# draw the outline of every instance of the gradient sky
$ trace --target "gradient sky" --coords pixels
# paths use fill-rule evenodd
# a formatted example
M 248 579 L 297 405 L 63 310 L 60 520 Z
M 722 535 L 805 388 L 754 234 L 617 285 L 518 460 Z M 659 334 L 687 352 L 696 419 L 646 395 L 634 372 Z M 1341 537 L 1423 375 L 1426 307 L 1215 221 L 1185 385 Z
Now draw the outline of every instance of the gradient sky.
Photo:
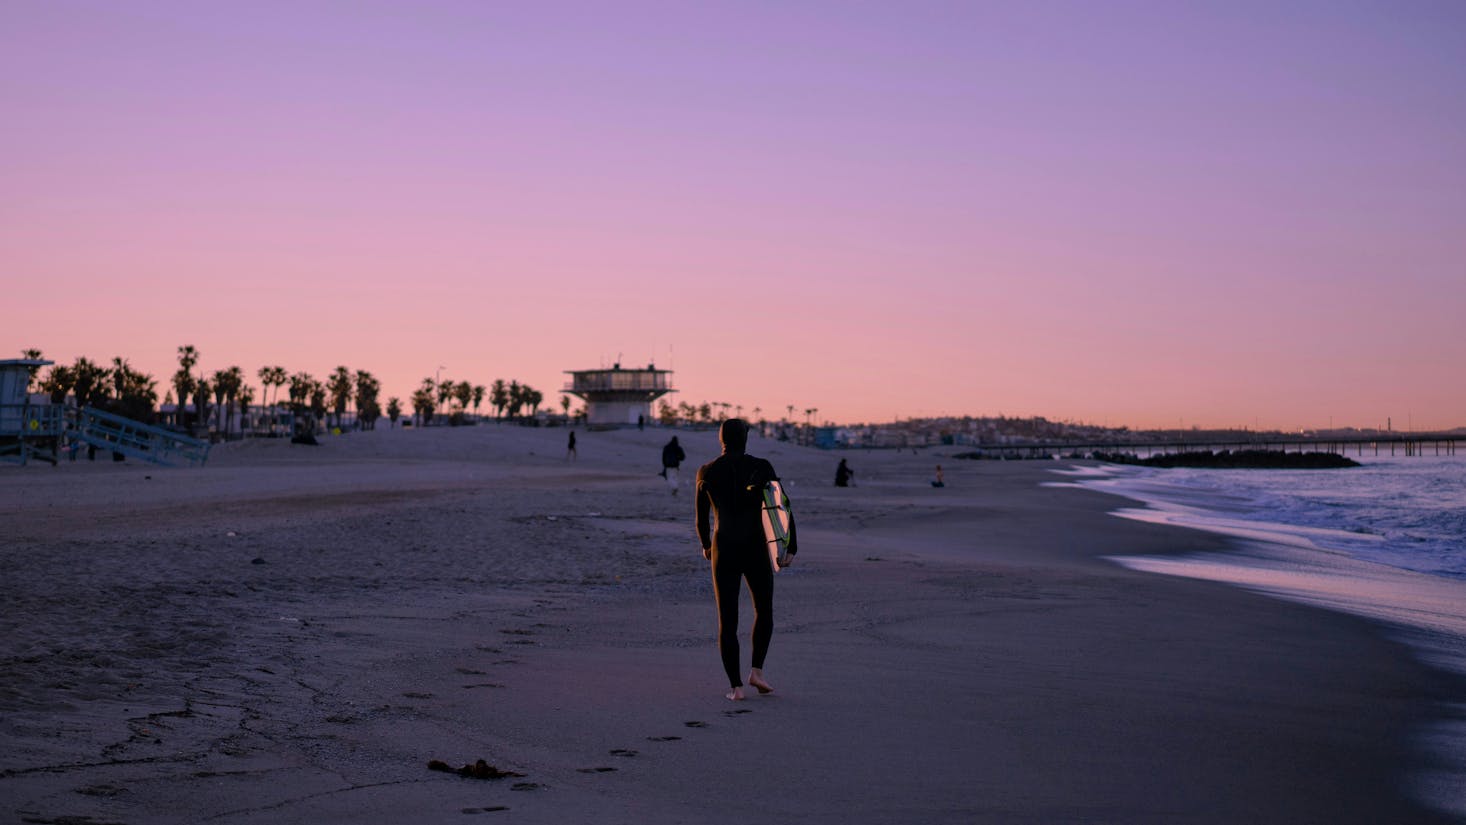
M 680 400 L 819 409 L 818 418 L 850 423 L 946 413 L 1029 415 L 1131 426 L 1377 426 L 1444 428 L 1466 423 L 1466 2 L 565 3 L 429 2 L 0 2 L 0 358 L 34 346 L 56 361 L 122 356 L 167 384 L 180 343 L 198 347 L 203 370 L 279 364 L 323 377 L 338 364 L 371 371 L 404 399 L 424 376 L 527 381 L 556 401 L 567 370 L 649 362 L 674 369 Z

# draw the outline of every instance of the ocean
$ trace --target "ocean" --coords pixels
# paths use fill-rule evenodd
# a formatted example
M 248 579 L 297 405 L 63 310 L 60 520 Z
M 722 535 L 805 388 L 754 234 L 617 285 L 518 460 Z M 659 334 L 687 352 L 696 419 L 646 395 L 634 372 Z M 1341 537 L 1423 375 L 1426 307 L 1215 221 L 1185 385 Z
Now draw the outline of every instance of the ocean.
M 1220 581 L 1285 598 L 1382 620 L 1390 634 L 1414 648 L 1423 660 L 1466 677 L 1466 456 L 1359 457 L 1362 467 L 1324 470 L 1174 469 L 1105 465 L 1057 470 L 1071 485 L 1117 494 L 1142 502 L 1145 506 L 1117 508 L 1116 516 L 1203 529 L 1235 537 L 1232 552 L 1187 555 L 1114 557 L 1113 561 L 1135 569 Z M 1443 759 L 1440 771 L 1418 778 L 1420 795 L 1436 806 L 1466 817 L 1466 696 L 1460 704 L 1443 709 L 1440 725 L 1419 734 L 1423 745 Z

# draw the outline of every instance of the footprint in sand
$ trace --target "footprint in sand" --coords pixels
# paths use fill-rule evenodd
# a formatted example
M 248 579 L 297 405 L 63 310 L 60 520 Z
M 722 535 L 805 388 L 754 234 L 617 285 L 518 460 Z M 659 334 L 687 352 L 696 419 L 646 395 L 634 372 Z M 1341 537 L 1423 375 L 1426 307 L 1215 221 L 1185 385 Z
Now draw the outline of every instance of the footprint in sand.
M 503 688 L 504 685 L 497 683 L 486 682 L 484 683 L 480 683 L 466 684 L 461 687 L 466 689 L 479 688 Z
M 458 674 L 465 675 L 487 675 L 485 671 L 468 668 L 460 667 L 455 669 Z
M 647 737 L 647 741 L 661 742 L 676 741 L 680 741 L 682 737 L 676 736 L 655 736 L 651 737 Z
M 541 790 L 546 788 L 546 786 L 539 783 L 531 782 L 521 782 L 514 784 L 511 788 L 512 791 L 528 791 Z
M 462 814 L 476 814 L 509 810 L 508 806 L 487 806 L 489 807 L 473 808 L 474 807 L 460 809 Z
M 583 768 L 577 769 L 578 772 L 585 773 L 600 773 L 615 772 L 617 769 L 613 767 L 595 767 L 593 768 Z
M 707 727 L 707 723 L 700 721 L 688 721 L 683 724 L 687 727 L 692 728 L 703 728 Z
M 638 755 L 638 751 L 632 749 L 619 748 L 608 751 L 612 755 L 630 758 Z
M 727 710 L 721 713 L 726 717 L 734 717 L 741 714 L 752 713 L 751 709 L 739 708 L 741 709 Z

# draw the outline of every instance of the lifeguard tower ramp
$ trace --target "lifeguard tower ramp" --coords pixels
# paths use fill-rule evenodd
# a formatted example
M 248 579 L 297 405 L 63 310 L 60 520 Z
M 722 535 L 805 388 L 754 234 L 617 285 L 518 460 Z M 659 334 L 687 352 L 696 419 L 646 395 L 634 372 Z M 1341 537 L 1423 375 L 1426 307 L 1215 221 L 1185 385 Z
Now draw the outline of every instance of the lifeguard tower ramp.
M 79 410 L 68 436 L 86 444 L 147 462 L 162 465 L 203 465 L 207 460 L 210 444 L 204 441 L 93 408 L 89 407 Z

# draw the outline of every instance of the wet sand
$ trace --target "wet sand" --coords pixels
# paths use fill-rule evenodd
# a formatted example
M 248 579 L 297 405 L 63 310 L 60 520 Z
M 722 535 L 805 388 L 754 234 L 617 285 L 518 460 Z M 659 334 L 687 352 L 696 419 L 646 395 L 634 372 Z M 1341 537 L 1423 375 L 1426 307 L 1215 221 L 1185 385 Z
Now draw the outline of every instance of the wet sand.
M 692 531 L 691 471 L 716 454 L 713 434 L 678 432 L 690 458 L 678 497 L 656 475 L 664 432 L 578 433 L 579 460 L 564 461 L 565 430 L 489 426 L 351 434 L 309 449 L 274 441 L 222 446 L 201 470 L 104 463 L 0 468 L 0 604 L 0 819 L 25 822 L 222 823 L 574 822 L 1351 823 L 1450 821 L 1411 800 L 1409 777 L 1429 767 L 1412 743 L 1445 701 L 1460 701 L 1460 684 L 1419 664 L 1368 621 L 1205 582 L 1130 571 L 1101 557 L 1224 550 L 1227 538 L 1107 515 L 1126 501 L 1087 491 L 1040 486 L 1056 479 L 1051 462 L 966 462 L 891 452 L 849 453 L 859 487 L 831 487 L 836 455 L 755 439 L 750 451 L 769 457 L 791 485 L 803 553 L 776 581 L 776 634 L 766 672 L 777 693 L 728 703 L 715 647 L 711 584 Z M 455 767 L 480 759 L 523 776 L 484 780 L 427 770 L 434 758 Z M 945 465 L 947 489 L 926 485 L 935 462 Z

